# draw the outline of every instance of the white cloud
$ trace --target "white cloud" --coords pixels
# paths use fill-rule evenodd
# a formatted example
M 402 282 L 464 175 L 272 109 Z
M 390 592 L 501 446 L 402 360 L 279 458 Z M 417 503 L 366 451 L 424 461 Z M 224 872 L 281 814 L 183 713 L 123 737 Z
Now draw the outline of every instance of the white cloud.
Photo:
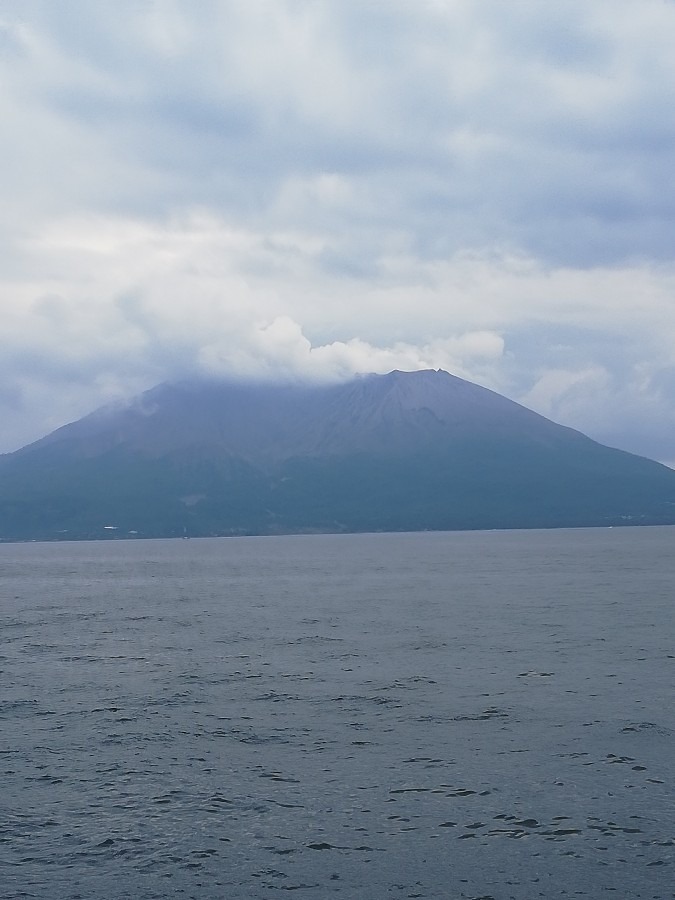
M 550 418 L 576 420 L 591 410 L 597 412 L 597 396 L 607 391 L 610 381 L 609 373 L 601 366 L 592 366 L 579 370 L 549 369 L 543 372 L 529 391 L 521 399 L 522 403 Z
M 333 379 L 359 371 L 441 366 L 525 401 L 566 423 L 661 458 L 673 458 L 675 322 L 675 193 L 672 177 L 675 6 L 671 3 L 586 0 L 556 6 L 495 0 L 411 3 L 204 0 L 193 6 L 181 2 L 96 4 L 84 0 L 5 0 L 0 9 L 0 113 L 2 117 L 0 242 L 0 449 L 7 450 L 105 401 L 196 370 L 263 377 Z

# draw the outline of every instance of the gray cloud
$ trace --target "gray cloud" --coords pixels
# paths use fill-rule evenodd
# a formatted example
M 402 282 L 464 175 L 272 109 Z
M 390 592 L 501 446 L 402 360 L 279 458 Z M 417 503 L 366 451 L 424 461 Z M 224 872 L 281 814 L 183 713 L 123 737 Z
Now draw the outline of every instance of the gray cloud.
M 675 459 L 669 436 L 675 413 L 675 312 L 673 308 L 675 193 L 671 175 L 675 130 L 671 110 L 675 79 L 671 48 L 675 9 L 671 3 L 577 0 L 554 7 L 537 2 L 450 0 L 366 4 L 353 0 L 203 1 L 123 0 L 116 4 L 5 0 L 0 6 L 0 112 L 5 126 L 0 158 L 3 209 L 0 215 L 0 449 L 7 450 L 104 401 L 197 369 L 264 377 L 340 377 L 372 367 L 442 365 L 524 400 L 549 415 L 662 459 Z

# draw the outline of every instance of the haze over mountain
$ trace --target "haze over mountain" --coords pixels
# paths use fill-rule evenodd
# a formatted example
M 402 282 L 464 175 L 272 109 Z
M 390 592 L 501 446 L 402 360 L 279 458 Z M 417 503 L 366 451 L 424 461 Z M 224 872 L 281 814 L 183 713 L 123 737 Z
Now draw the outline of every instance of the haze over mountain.
M 675 471 L 649 460 L 603 446 L 573 430 L 561 426 L 493 392 L 439 370 L 362 376 L 346 383 L 326 386 L 194 381 L 160 385 L 124 408 L 106 407 L 0 459 L 0 540 L 342 531 L 499 528 L 675 523 Z

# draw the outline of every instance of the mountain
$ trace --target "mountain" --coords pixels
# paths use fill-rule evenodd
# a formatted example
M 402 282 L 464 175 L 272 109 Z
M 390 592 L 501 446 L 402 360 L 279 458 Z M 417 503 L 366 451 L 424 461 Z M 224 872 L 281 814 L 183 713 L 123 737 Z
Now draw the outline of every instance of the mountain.
M 106 407 L 0 459 L 0 540 L 312 532 L 675 524 L 675 472 L 658 463 L 601 445 L 578 432 L 559 425 L 495 393 L 439 370 L 362 376 L 344 384 L 325 386 L 278 385 L 196 381 L 159 385 L 123 408 Z

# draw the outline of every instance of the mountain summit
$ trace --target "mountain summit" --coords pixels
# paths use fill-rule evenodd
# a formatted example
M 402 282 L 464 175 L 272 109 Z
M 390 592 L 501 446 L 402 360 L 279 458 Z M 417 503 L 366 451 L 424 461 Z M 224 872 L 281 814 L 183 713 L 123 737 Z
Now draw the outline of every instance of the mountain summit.
M 498 528 L 675 523 L 675 472 L 657 463 L 601 445 L 488 390 L 439 370 L 362 376 L 340 385 L 282 385 L 197 381 L 159 385 L 123 408 L 106 407 L 0 459 L 0 540 L 37 539 L 392 530 Z

